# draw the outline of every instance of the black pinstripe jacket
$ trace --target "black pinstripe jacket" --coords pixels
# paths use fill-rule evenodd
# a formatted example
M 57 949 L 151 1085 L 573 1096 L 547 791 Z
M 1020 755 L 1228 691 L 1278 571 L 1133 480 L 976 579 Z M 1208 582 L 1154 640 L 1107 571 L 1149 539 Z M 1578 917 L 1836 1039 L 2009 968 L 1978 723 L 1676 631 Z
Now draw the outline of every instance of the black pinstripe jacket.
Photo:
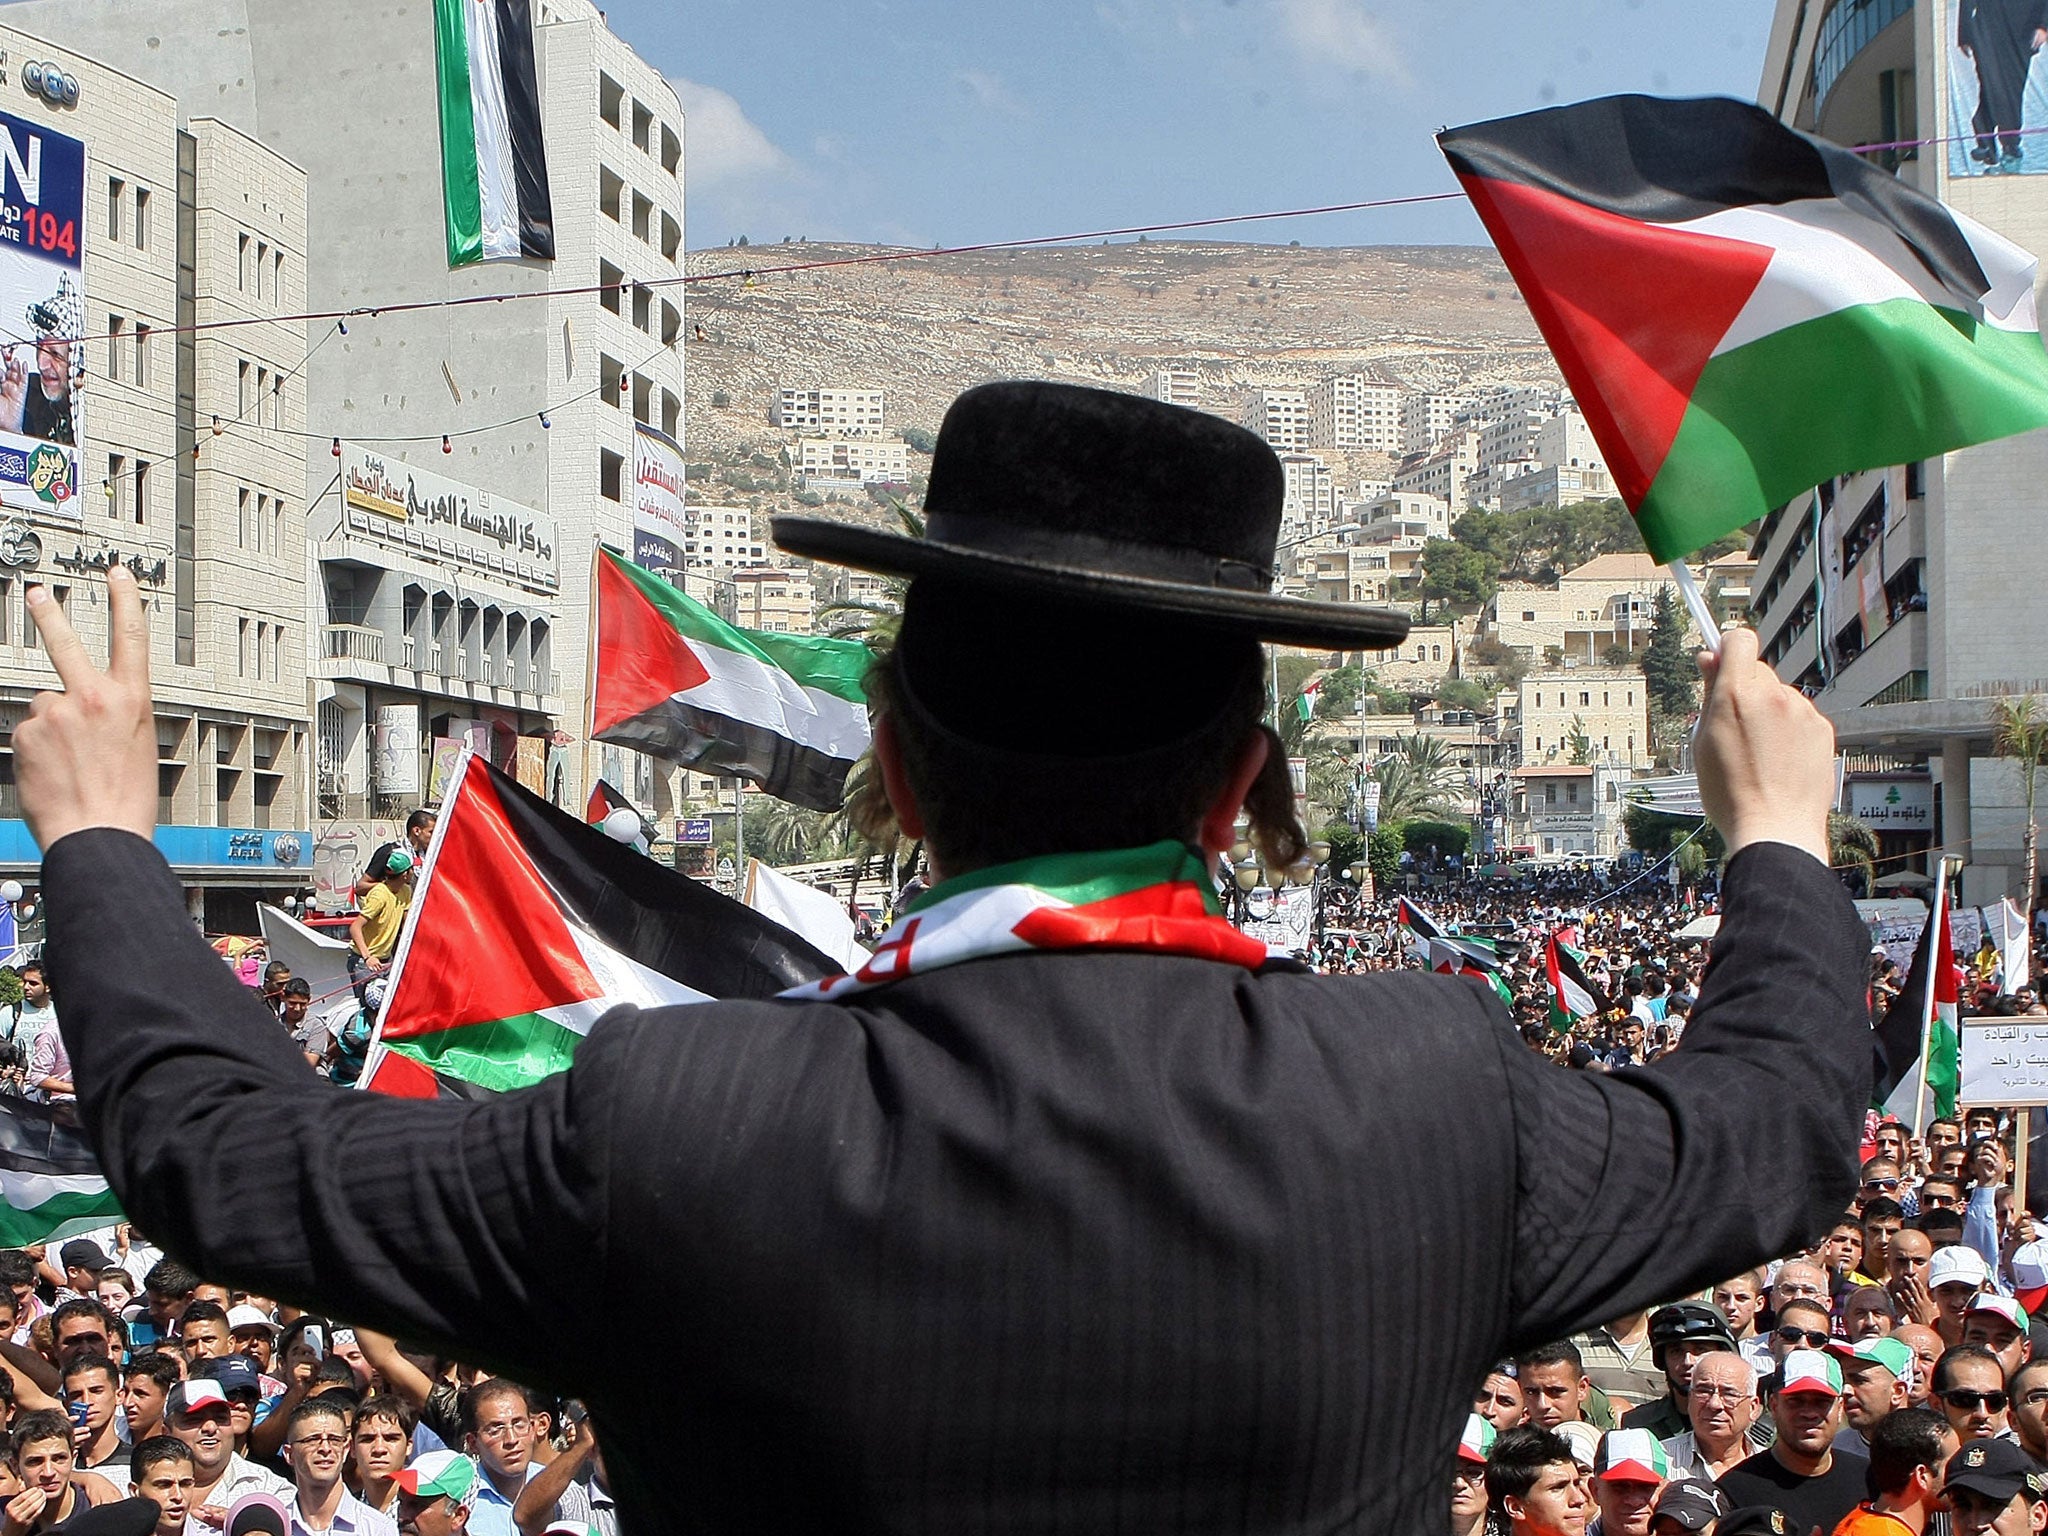
M 168 869 L 139 838 L 97 830 L 61 840 L 44 865 L 52 963 L 85 1114 L 114 1186 L 143 1230 L 205 1273 L 422 1340 L 590 1401 L 628 1530 L 1011 1532 L 1442 1532 L 1451 1454 L 1477 1379 L 1495 1357 L 1704 1284 L 1804 1242 L 1846 1207 L 1872 1061 L 1862 988 L 1867 936 L 1836 879 L 1803 853 L 1762 845 L 1733 861 L 1715 961 L 1681 1050 L 1647 1068 L 1606 1075 L 1560 1071 L 1527 1052 L 1477 984 L 1419 975 L 1329 979 L 1138 954 L 1036 954 L 978 960 L 834 1003 L 711 1004 L 610 1017 L 562 1077 L 486 1104 L 381 1100 L 324 1085 L 194 932 Z

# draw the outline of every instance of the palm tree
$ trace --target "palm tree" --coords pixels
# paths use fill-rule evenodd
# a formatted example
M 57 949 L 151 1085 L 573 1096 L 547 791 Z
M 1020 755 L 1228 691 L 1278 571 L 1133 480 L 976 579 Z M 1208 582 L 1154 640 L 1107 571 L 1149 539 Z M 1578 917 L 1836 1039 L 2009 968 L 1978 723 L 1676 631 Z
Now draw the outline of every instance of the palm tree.
M 1993 713 L 1995 755 L 2014 759 L 2021 769 L 2026 819 L 2023 838 L 2024 858 L 2024 906 L 2031 934 L 2038 877 L 2038 848 L 2036 822 L 2036 779 L 2044 758 L 2048 756 L 2048 718 L 2042 718 L 2036 695 L 1997 699 Z
M 822 604 L 817 615 L 825 633 L 834 638 L 857 639 L 879 652 L 893 644 L 900 625 L 903 602 L 909 586 L 908 577 L 886 576 L 882 578 L 883 595 L 877 599 L 843 600 Z M 901 500 L 891 498 L 889 505 L 906 535 L 922 538 L 925 520 Z
M 1418 818 L 1454 814 L 1464 785 L 1464 771 L 1454 762 L 1447 744 L 1439 738 L 1411 734 L 1397 739 L 1396 751 L 1373 768 L 1373 776 L 1381 787 L 1379 820 L 1384 826 Z
M 1865 897 L 1875 896 L 1875 863 L 1879 850 L 1877 838 L 1870 826 L 1855 816 L 1830 812 L 1828 819 L 1829 863 L 1838 870 L 1853 867 L 1862 872 Z

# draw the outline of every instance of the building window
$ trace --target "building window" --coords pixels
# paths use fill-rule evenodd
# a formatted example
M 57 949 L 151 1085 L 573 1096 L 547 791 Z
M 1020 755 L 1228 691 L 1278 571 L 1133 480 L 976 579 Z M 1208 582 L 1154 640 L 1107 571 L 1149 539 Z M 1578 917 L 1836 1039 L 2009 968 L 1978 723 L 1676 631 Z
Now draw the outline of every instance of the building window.
M 144 524 L 147 494 L 147 479 L 150 466 L 150 462 L 137 459 L 133 479 L 133 520 L 138 525 Z
M 237 398 L 237 420 L 245 418 L 249 410 L 249 391 L 250 363 L 245 359 L 238 361 L 237 370 L 238 389 Z
M 124 455 L 110 453 L 108 457 L 107 490 L 107 505 L 110 516 L 118 517 L 120 502 L 118 498 L 123 490 L 126 473 L 126 459 Z M 0 635 L 6 632 L 4 625 L 0 625 Z
M 153 328 L 138 322 L 135 331 L 135 382 L 138 387 L 146 388 L 148 384 L 148 347 Z
M 107 230 L 109 241 L 120 242 L 126 191 L 126 182 L 119 178 L 110 178 L 108 185 Z
M 240 616 L 237 620 L 237 674 L 247 676 L 248 664 L 249 620 Z
M 285 256 L 281 249 L 273 253 L 272 264 L 272 297 L 274 303 L 283 304 L 283 267 Z
M 284 425 L 282 413 L 282 388 L 284 377 L 281 373 L 273 376 L 271 388 L 271 427 L 281 429 Z
M 239 290 L 247 291 L 250 237 L 247 233 L 239 233 L 237 237 L 237 285 Z
M 255 296 L 260 300 L 263 294 L 263 285 L 264 269 L 268 262 L 269 248 L 267 241 L 258 240 L 256 251 L 254 283 L 255 287 Z
M 622 500 L 623 460 L 622 456 L 610 450 L 600 450 L 600 495 L 614 502 Z
M 1558 802 L 1557 784 L 1553 781 L 1545 784 L 1545 802 L 1547 806 L 1555 806 Z
M 238 547 L 248 548 L 250 540 L 250 490 L 246 487 L 240 487 L 237 494 L 238 510 Z
M 126 317 L 110 313 L 108 324 L 108 376 L 111 381 L 120 382 L 123 377 L 122 351 L 126 342 Z
M 135 192 L 134 217 L 134 244 L 136 249 L 143 250 L 147 248 L 150 194 L 147 189 L 138 187 Z

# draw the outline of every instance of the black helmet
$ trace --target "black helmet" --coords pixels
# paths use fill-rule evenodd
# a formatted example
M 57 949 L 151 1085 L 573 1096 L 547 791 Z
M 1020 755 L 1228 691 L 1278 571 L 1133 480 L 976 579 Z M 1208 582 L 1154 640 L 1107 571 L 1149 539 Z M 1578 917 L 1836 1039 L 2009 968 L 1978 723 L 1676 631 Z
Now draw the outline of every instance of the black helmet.
M 1649 1317 L 1649 1334 L 1653 1363 L 1662 1368 L 1665 1347 L 1675 1343 L 1697 1343 L 1734 1351 L 1737 1345 L 1725 1316 L 1717 1307 L 1704 1302 L 1686 1301 L 1659 1308 Z

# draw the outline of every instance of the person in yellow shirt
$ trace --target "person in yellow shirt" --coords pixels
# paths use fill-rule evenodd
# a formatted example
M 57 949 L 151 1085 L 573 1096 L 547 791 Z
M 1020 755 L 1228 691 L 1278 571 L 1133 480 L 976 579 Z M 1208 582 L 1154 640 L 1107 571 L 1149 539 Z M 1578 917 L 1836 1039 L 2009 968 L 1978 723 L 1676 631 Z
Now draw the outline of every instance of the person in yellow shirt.
M 350 962 L 351 978 L 359 989 L 371 978 L 386 971 L 395 951 L 412 896 L 413 857 L 401 847 L 389 851 L 375 885 L 362 896 L 358 916 L 351 920 L 348 933 L 354 950 Z

